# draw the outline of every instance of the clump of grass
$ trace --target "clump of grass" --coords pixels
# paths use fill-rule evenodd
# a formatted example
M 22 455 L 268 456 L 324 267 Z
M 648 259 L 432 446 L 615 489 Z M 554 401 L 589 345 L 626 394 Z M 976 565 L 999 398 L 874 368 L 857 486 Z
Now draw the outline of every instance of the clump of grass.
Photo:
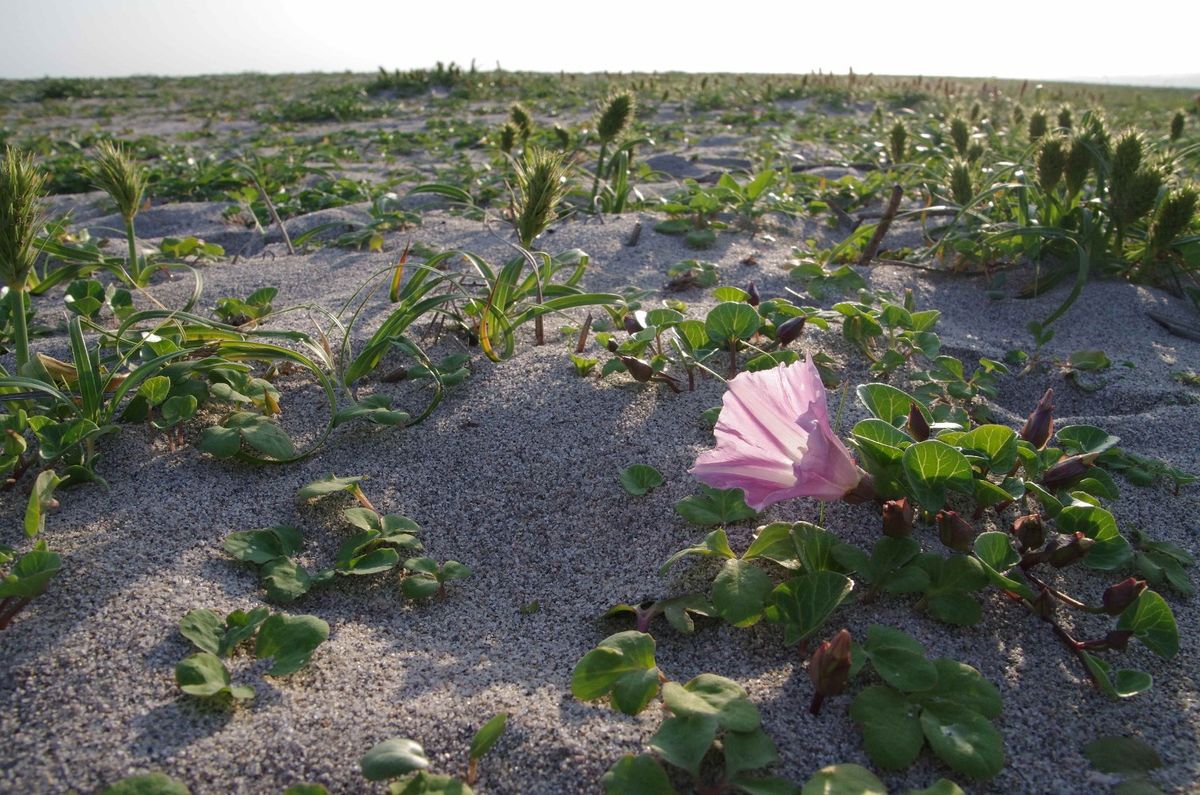
M 37 255 L 33 243 L 41 218 L 41 202 L 47 177 L 35 166 L 31 155 L 19 153 L 15 148 L 6 145 L 3 159 L 0 163 L 0 278 L 10 290 L 17 372 L 26 367 L 29 357 L 25 302 L 26 285 Z
M 608 146 L 623 133 L 630 123 L 635 113 L 635 99 L 631 92 L 623 91 L 612 94 L 605 100 L 596 124 L 597 135 L 600 141 L 600 151 L 592 188 L 590 203 L 594 208 L 599 189 L 601 175 L 605 169 Z
M 105 140 L 96 146 L 96 155 L 89 170 L 91 180 L 95 186 L 105 191 L 116 204 L 125 226 L 128 245 L 128 275 L 131 282 L 143 287 L 149 274 L 140 267 L 137 251 L 134 224 L 134 219 L 142 204 L 147 182 L 145 170 L 134 160 L 123 146 L 116 142 Z

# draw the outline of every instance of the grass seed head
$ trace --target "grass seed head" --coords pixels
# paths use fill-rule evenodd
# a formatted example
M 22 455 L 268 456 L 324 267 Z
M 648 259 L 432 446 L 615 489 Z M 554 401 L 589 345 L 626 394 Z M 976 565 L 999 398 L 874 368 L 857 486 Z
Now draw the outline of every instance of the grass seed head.
M 92 182 L 107 193 L 117 205 L 119 211 L 126 222 L 132 221 L 142 203 L 147 182 L 145 170 L 130 155 L 122 144 L 105 139 L 96 146 L 96 154 L 89 171 Z
M 623 91 L 610 95 L 605 101 L 604 106 L 597 124 L 597 133 L 602 142 L 607 143 L 616 139 L 627 127 L 633 118 L 635 107 L 635 102 L 632 92 Z
M 0 166 L 0 280 L 12 290 L 23 290 L 36 258 L 36 253 L 33 244 L 41 217 L 41 200 L 47 180 L 46 175 L 34 165 L 32 155 L 20 153 L 15 147 L 6 146 Z
M 517 161 L 516 174 L 516 213 L 515 224 L 519 239 L 522 245 L 529 249 L 533 242 L 555 219 L 558 206 L 567 192 L 567 162 L 562 154 L 531 146 L 526 152 L 524 159 Z

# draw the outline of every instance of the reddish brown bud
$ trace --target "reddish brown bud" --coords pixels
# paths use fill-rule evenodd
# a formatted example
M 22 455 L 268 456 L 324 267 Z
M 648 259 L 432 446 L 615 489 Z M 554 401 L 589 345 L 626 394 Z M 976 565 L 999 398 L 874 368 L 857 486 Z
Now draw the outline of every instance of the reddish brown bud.
M 889 500 L 882 505 L 883 534 L 895 538 L 901 538 L 909 536 L 913 530 L 914 510 L 907 497 L 896 500 Z
M 1033 411 L 1027 419 L 1020 433 L 1020 438 L 1029 443 L 1039 450 L 1045 447 L 1053 433 L 1053 388 L 1047 390 Z
M 1023 551 L 1039 549 L 1045 542 L 1045 530 L 1043 520 L 1039 514 L 1031 514 L 1018 517 L 1013 523 L 1011 531 L 1018 541 Z
M 776 332 L 776 339 L 781 347 L 785 346 L 801 337 L 806 321 L 806 316 L 801 315 L 792 318 L 779 325 Z
M 609 338 L 606 343 L 606 347 L 608 351 L 615 354 L 619 348 L 618 344 L 613 338 Z
M 761 302 L 761 298 L 755 283 L 753 281 L 749 283 L 746 291 L 748 294 L 746 301 L 750 306 L 758 306 Z
M 1041 483 L 1046 489 L 1052 492 L 1063 489 L 1075 484 L 1085 476 L 1093 465 L 1099 453 L 1089 453 L 1064 458 L 1050 467 L 1042 474 Z
M 953 550 L 964 553 L 970 552 L 971 545 L 976 536 L 975 528 L 955 512 L 947 510 L 938 512 L 935 517 L 939 532 L 940 539 L 944 545 Z
M 1095 543 L 1093 539 L 1088 538 L 1082 533 L 1077 533 L 1073 535 L 1059 535 L 1053 538 L 1047 548 L 1047 562 L 1056 568 L 1063 568 L 1080 560 Z
M 628 334 L 633 335 L 642 330 L 642 326 L 638 321 L 634 314 L 630 313 L 625 315 L 623 319 L 623 324 L 624 328 Z
M 1102 601 L 1105 611 L 1112 616 L 1120 615 L 1127 608 L 1134 603 L 1147 587 L 1147 581 L 1130 577 L 1107 588 L 1102 597 Z
M 635 357 L 621 355 L 620 359 L 632 377 L 639 382 L 647 382 L 653 377 L 654 373 L 653 367 L 648 363 Z
M 844 628 L 836 634 L 832 640 L 822 642 L 811 656 L 808 668 L 810 678 L 817 692 L 824 696 L 836 695 L 844 691 L 847 685 L 851 666 L 851 634 Z
M 917 404 L 914 402 L 910 404 L 910 411 L 908 415 L 907 424 L 910 434 L 916 441 L 920 442 L 925 441 L 930 437 L 931 431 L 929 424 Z

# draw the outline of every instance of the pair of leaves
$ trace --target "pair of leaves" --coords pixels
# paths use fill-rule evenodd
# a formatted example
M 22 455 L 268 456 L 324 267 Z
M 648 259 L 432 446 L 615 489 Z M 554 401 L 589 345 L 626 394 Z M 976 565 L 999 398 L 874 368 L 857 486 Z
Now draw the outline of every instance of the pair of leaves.
M 228 416 L 217 425 L 205 429 L 198 444 L 200 449 L 218 458 L 231 458 L 243 455 L 243 445 L 272 460 L 285 461 L 295 458 L 296 450 L 289 436 L 279 425 L 261 414 L 239 411 Z
M 259 567 L 260 579 L 267 592 L 268 600 L 281 603 L 291 603 L 306 593 L 315 585 L 328 581 L 333 575 L 333 571 L 325 571 L 312 575 L 302 566 L 294 562 L 291 557 L 301 549 L 303 543 L 300 531 L 288 526 L 280 525 L 256 530 L 235 532 L 226 537 L 223 544 L 225 551 L 239 561 Z
M 48 549 L 47 544 L 43 541 L 37 543 L 31 551 L 21 556 L 6 575 L 0 581 L 0 599 L 13 597 L 31 599 L 44 593 L 50 580 L 58 573 L 62 565 L 61 557 Z M 0 547 L 0 564 L 9 561 L 14 554 L 7 547 Z
M 186 658 L 177 665 L 175 673 L 177 682 L 185 693 L 200 697 L 242 700 L 251 698 L 255 692 L 251 686 L 231 686 L 231 678 L 220 657 L 229 655 L 239 643 L 255 637 L 255 658 L 260 659 L 273 658 L 273 663 L 266 673 L 271 676 L 283 676 L 296 672 L 308 664 L 315 649 L 329 637 L 328 623 L 314 616 L 267 615 L 267 608 L 259 608 L 248 613 L 237 611 L 230 613 L 223 624 L 217 614 L 209 610 L 189 611 L 180 625 L 181 632 L 202 651 Z
M 702 527 L 735 523 L 755 516 L 756 512 L 745 503 L 744 491 L 740 489 L 721 490 L 701 485 L 699 494 L 688 497 L 678 502 L 675 507 L 676 512 L 688 522 Z
M 870 686 L 859 693 L 851 707 L 851 718 L 863 728 L 865 749 L 875 763 L 887 769 L 902 769 L 912 764 L 926 744 L 954 770 L 974 778 L 989 778 L 1002 770 L 1004 759 L 1002 738 L 991 722 L 1003 708 L 998 691 L 970 666 L 945 658 L 926 660 L 922 644 L 901 631 L 876 625 L 871 627 L 863 650 L 869 663 L 886 684 Z
M 407 574 L 402 583 L 402 590 L 405 596 L 411 599 L 420 599 L 429 598 L 443 592 L 445 583 L 452 580 L 463 579 L 471 575 L 468 567 L 456 561 L 451 560 L 441 564 L 427 557 L 407 559 L 404 564 Z

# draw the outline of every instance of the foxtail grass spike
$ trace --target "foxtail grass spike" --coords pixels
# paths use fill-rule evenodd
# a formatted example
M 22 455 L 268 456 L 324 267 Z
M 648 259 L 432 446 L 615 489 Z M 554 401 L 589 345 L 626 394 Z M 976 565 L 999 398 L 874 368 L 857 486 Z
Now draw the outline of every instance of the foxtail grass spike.
M 514 102 L 509 109 L 510 120 L 522 141 L 527 141 L 532 134 L 533 130 L 533 122 L 532 117 L 528 110 L 521 103 Z
M 136 163 L 121 144 L 108 140 L 98 143 L 96 156 L 91 165 L 90 174 L 93 183 L 105 191 L 116 204 L 124 222 L 128 246 L 128 276 L 136 285 L 145 286 L 150 269 L 143 270 L 139 264 L 134 227 L 134 219 L 142 203 L 146 186 L 146 171 Z
M 499 131 L 498 143 L 500 150 L 506 154 L 510 154 L 515 146 L 518 133 L 517 128 L 510 122 L 505 122 Z
M 1183 111 L 1177 111 L 1173 117 L 1170 125 L 1169 140 L 1174 143 L 1179 140 L 1183 133 L 1186 119 Z
M 1039 149 L 1036 163 L 1038 183 L 1042 190 L 1048 193 L 1054 191 L 1062 179 L 1067 163 L 1067 154 L 1062 139 L 1056 136 L 1044 139 Z
M 1047 133 L 1048 127 L 1048 122 L 1045 113 L 1041 111 L 1036 111 L 1029 116 L 1028 135 L 1031 142 L 1035 142 L 1041 138 Z
M 966 155 L 970 137 L 970 131 L 966 121 L 959 117 L 955 117 L 951 122 L 950 127 L 950 133 L 956 152 L 960 157 Z
M 897 121 L 890 131 L 889 148 L 891 158 L 894 165 L 904 162 L 906 152 L 907 130 L 901 121 Z
M 568 189 L 567 176 L 567 164 L 563 155 L 534 146 L 528 149 L 523 160 L 517 161 L 516 176 L 516 204 L 515 225 L 521 245 L 529 249 L 535 240 L 555 219 L 558 206 Z
M 974 197 L 974 191 L 970 167 L 965 160 L 954 160 L 951 166 L 949 187 L 951 195 L 955 203 L 961 207 L 968 205 Z
M 41 219 L 41 203 L 47 176 L 35 166 L 31 155 L 19 153 L 14 147 L 6 147 L 0 166 L 0 278 L 10 291 L 11 311 L 16 365 L 18 373 L 28 364 L 29 357 L 25 299 L 26 286 L 37 255 L 33 245 Z
M 635 101 L 631 92 L 625 91 L 610 95 L 606 100 L 596 126 L 598 137 L 602 143 L 610 143 L 619 137 L 629 125 L 633 117 L 635 108 Z

